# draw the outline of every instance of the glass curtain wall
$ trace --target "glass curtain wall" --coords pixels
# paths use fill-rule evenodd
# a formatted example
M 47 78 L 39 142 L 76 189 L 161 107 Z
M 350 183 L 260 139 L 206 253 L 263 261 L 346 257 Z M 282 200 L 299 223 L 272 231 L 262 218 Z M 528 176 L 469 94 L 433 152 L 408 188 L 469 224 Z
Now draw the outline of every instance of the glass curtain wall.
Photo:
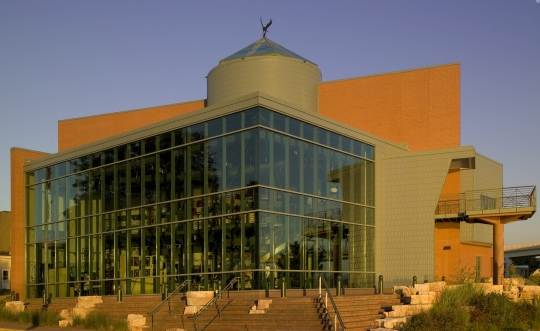
M 323 272 L 333 283 L 338 275 L 347 287 L 371 287 L 374 283 L 374 169 L 372 146 L 263 108 L 254 108 L 248 110 L 158 135 L 27 173 L 26 268 L 27 297 L 67 297 L 81 295 L 113 295 L 121 288 L 125 294 L 149 294 L 172 290 L 188 279 L 192 289 L 215 289 L 219 280 L 223 285 L 235 277 L 241 277 L 240 289 L 274 289 L 284 280 L 289 288 L 315 288 L 318 273 Z

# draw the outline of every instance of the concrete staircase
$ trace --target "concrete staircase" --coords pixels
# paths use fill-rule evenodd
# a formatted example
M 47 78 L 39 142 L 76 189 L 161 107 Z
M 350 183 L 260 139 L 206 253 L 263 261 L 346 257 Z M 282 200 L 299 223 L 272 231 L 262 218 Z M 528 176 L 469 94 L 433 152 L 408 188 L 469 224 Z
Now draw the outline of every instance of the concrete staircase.
M 385 294 L 381 295 L 358 295 L 333 297 L 347 330 L 356 331 L 365 331 L 378 328 L 378 324 L 374 321 L 384 317 L 384 311 L 391 310 L 392 306 L 401 305 L 399 295 L 393 294 Z M 328 307 L 329 317 L 334 325 L 334 308 L 328 299 Z M 324 301 L 324 295 L 323 297 L 321 301 Z
M 185 297 L 178 295 L 171 300 L 171 309 L 167 303 L 154 315 L 154 330 L 159 331 L 170 329 L 182 329 L 186 331 L 217 330 L 238 330 L 267 331 L 296 330 L 304 331 L 327 330 L 334 330 L 334 311 L 329 300 L 327 313 L 324 308 L 324 295 L 322 300 L 318 299 L 318 295 L 310 293 L 309 296 L 293 296 L 285 298 L 276 297 L 266 298 L 248 297 L 240 295 L 234 295 L 218 300 L 197 318 L 193 320 L 193 315 L 183 315 L 186 304 Z M 334 297 L 337 306 L 347 329 L 353 331 L 365 331 L 377 328 L 376 319 L 382 318 L 385 310 L 391 310 L 390 306 L 400 305 L 399 296 L 394 294 L 376 295 L 361 295 L 349 294 L 344 296 Z M 142 295 L 138 296 L 125 296 L 122 302 L 117 302 L 114 296 L 103 296 L 103 302 L 95 305 L 94 310 L 106 312 L 112 319 L 126 319 L 129 314 L 140 314 L 146 317 L 146 330 L 151 330 L 152 324 L 151 316 L 146 314 L 161 303 L 161 295 Z M 32 300 L 26 309 L 46 309 L 60 312 L 75 305 L 77 298 L 68 298 L 64 299 L 53 299 L 50 304 L 43 306 L 40 300 Z M 256 304 L 258 299 L 267 299 L 272 301 L 263 313 L 249 313 L 252 308 Z
M 44 310 L 49 311 L 60 313 L 62 310 L 74 307 L 77 302 L 77 298 L 52 298 L 50 302 L 44 305 L 42 299 L 29 299 L 25 300 L 26 306 L 25 310 L 36 311 L 40 311 Z
M 320 330 L 331 330 L 331 326 L 329 325 L 321 303 L 316 299 L 305 297 L 300 297 L 296 298 L 273 298 L 269 308 L 264 310 L 264 313 L 254 314 L 249 314 L 250 308 L 254 305 L 256 301 L 252 299 L 245 299 L 239 298 L 218 300 L 218 305 L 221 310 L 221 313 L 219 317 L 217 307 L 210 307 L 195 320 L 193 327 L 185 325 L 185 331 L 206 330 L 232 330 L 268 331 L 303 330 L 309 331 Z

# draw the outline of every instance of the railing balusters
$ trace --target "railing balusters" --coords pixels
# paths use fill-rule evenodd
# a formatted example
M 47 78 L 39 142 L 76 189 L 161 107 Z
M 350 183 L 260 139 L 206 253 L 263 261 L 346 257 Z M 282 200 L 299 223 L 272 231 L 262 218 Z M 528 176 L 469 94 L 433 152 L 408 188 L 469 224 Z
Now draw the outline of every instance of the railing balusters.
M 512 209 L 536 207 L 536 186 L 523 186 L 521 187 L 510 187 L 506 188 L 468 191 L 463 193 L 455 194 L 447 194 L 441 195 L 435 211 L 436 215 L 454 214 L 465 213 L 468 211 L 474 211 L 498 209 Z
M 342 330 L 347 330 L 342 319 L 338 309 L 337 305 L 336 305 L 329 288 L 323 275 L 320 272 L 319 277 L 319 299 L 322 300 L 321 295 L 322 285 L 324 285 L 325 291 L 325 310 L 328 314 L 328 307 L 327 303 L 328 297 L 329 297 L 333 307 L 334 311 L 334 330 L 337 330 L 337 324 L 335 321 L 337 317 L 337 321 L 338 319 Z
M 146 314 L 151 315 L 152 327 L 152 331 L 154 331 L 154 315 L 167 303 L 168 303 L 169 313 L 169 317 L 171 314 L 171 305 L 170 303 L 174 296 L 180 292 L 189 282 L 190 284 L 190 280 L 187 280 L 180 284 L 178 288 L 174 291 L 167 297 L 152 311 Z M 159 324 L 158 322 L 158 326 L 161 322 L 161 320 Z

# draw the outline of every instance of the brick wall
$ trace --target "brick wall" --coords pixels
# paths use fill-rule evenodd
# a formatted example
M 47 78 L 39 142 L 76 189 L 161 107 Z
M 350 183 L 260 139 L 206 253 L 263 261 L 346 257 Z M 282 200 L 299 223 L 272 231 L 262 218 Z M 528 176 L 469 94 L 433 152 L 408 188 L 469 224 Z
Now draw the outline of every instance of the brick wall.
M 11 267 L 11 286 L 12 290 L 19 294 L 21 301 L 24 297 L 24 246 L 24 174 L 23 167 L 26 160 L 31 160 L 40 158 L 49 154 L 45 153 L 17 148 L 12 148 L 10 152 L 11 160 L 11 251 L 12 262 Z
M 125 132 L 164 120 L 200 109 L 204 107 L 204 100 L 198 100 L 184 103 L 160 106 L 114 113 L 58 121 L 58 150 L 59 152 Z
M 336 81 L 326 82 L 319 85 L 319 113 L 334 119 L 395 142 L 408 142 L 411 151 L 456 147 L 460 146 L 460 64 L 450 64 L 438 66 Z

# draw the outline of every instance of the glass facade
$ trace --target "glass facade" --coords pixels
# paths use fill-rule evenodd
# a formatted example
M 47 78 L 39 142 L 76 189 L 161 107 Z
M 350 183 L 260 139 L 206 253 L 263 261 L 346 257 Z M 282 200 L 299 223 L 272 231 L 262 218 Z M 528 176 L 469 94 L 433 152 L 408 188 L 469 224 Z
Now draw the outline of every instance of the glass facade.
M 281 278 L 285 278 L 288 288 L 315 288 L 317 274 L 323 271 L 332 282 L 338 275 L 347 287 L 372 287 L 374 282 L 374 150 L 372 146 L 278 113 L 259 107 L 185 127 L 27 173 L 26 250 L 26 270 L 27 298 L 41 297 L 44 292 L 55 297 L 75 296 L 79 290 L 85 295 L 113 295 L 120 286 L 126 294 L 151 294 L 171 290 L 188 278 L 193 289 L 214 289 L 218 280 L 225 284 L 232 277 L 240 276 L 242 290 L 277 288 Z

